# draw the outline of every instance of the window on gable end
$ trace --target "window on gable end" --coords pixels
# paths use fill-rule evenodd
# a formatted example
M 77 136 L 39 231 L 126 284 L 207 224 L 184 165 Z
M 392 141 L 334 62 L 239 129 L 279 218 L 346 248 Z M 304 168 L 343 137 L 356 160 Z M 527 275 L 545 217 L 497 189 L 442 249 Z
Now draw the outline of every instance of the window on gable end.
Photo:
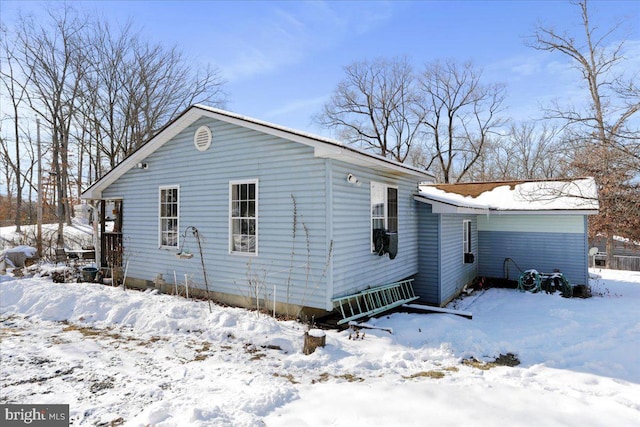
M 179 224 L 179 186 L 172 186 L 170 187 L 159 187 L 159 246 L 166 248 L 178 248 Z
M 475 258 L 472 252 L 472 224 L 471 220 L 463 220 L 463 262 L 466 264 L 473 263 Z

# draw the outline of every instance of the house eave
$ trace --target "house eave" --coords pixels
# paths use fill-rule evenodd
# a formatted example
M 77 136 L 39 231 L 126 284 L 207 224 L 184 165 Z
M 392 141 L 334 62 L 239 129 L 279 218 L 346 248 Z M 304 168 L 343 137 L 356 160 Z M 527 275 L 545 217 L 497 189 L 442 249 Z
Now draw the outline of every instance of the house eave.
M 338 141 L 314 135 L 255 119 L 201 105 L 197 105 L 193 107 L 197 109 L 205 116 L 288 140 L 300 143 L 314 148 L 314 156 L 318 157 L 344 161 L 348 163 L 399 174 L 415 176 L 420 178 L 433 180 L 434 176 L 426 171 L 379 156 L 361 151 L 345 145 Z
M 424 203 L 430 204 L 432 207 L 432 213 L 441 214 L 489 214 L 490 210 L 488 207 L 467 205 L 453 203 L 448 201 L 438 200 L 420 195 L 415 195 L 414 200 Z
M 490 215 L 595 215 L 600 212 L 596 209 L 553 209 L 519 210 L 497 209 L 487 206 L 476 205 L 470 204 L 466 205 L 461 203 L 460 204 L 449 201 L 439 200 L 435 198 L 421 195 L 415 195 L 414 200 L 432 205 L 432 212 L 438 214 L 467 214 Z
M 494 215 L 596 215 L 600 212 L 598 210 L 584 209 L 549 209 L 527 210 L 507 210 L 493 209 L 489 212 Z
M 412 176 L 433 181 L 434 176 L 427 172 L 411 166 L 402 164 L 386 158 L 361 151 L 344 145 L 337 141 L 313 135 L 222 110 L 200 105 L 194 105 L 185 111 L 177 118 L 168 124 L 153 137 L 86 190 L 82 193 L 81 198 L 86 200 L 101 199 L 103 191 L 128 171 L 201 117 L 208 117 L 239 126 L 310 146 L 314 148 L 314 157 L 334 159 L 394 174 Z
M 189 125 L 198 119 L 200 115 L 189 114 L 193 110 L 189 109 L 162 129 L 153 137 L 140 147 L 82 193 L 81 198 L 87 200 L 94 200 L 101 199 L 103 190 L 107 188 L 128 171 L 133 168 Z

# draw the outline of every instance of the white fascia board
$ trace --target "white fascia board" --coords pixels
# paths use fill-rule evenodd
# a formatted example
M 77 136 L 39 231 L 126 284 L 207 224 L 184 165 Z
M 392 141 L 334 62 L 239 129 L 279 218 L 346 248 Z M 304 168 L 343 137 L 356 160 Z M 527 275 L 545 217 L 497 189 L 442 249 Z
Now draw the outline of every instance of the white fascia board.
M 317 157 L 341 160 L 352 164 L 368 167 L 373 169 L 389 171 L 401 174 L 415 176 L 422 178 L 433 179 L 433 175 L 425 171 L 378 156 L 358 151 L 352 148 L 344 146 L 339 142 L 298 131 L 225 111 L 201 105 L 196 105 L 191 107 L 118 165 L 90 187 L 82 195 L 82 199 L 102 199 L 102 191 L 113 183 L 125 173 L 147 157 L 195 121 L 202 117 L 207 117 L 306 145 L 314 148 L 314 155 Z
M 142 161 L 200 117 L 200 113 L 191 109 L 178 118 L 163 129 L 145 144 L 120 163 L 108 173 L 82 193 L 81 198 L 88 200 L 102 199 L 102 194 L 103 190 L 113 183 L 125 173 Z
M 545 210 L 541 209 L 535 210 L 501 210 L 494 209 L 490 210 L 490 215 L 595 215 L 600 212 L 597 210 L 590 210 L 578 209 L 574 210 L 566 209 L 551 209 Z
M 204 106 L 196 105 L 201 110 L 203 115 L 209 117 L 291 141 L 300 143 L 314 148 L 314 156 L 321 158 L 328 158 L 374 169 L 387 171 L 424 178 L 433 179 L 433 175 L 414 167 L 396 162 L 373 154 L 365 153 L 344 145 L 341 142 L 309 134 L 277 125 Z
M 434 198 L 417 195 L 413 198 L 420 202 L 427 203 L 432 205 L 432 212 L 438 214 L 471 214 L 494 215 L 593 215 L 598 214 L 598 210 L 572 210 L 568 209 L 548 210 L 501 210 L 489 207 L 476 206 L 459 204 L 452 201 L 438 200 Z
M 490 211 L 489 207 L 473 206 L 466 206 L 445 201 L 441 201 L 426 197 L 418 195 L 414 196 L 414 200 L 424 203 L 430 204 L 432 207 L 432 213 L 441 214 L 481 214 L 488 215 Z
M 427 172 L 423 171 L 401 164 L 396 164 L 387 160 L 378 159 L 375 157 L 367 157 L 366 155 L 346 149 L 335 147 L 322 147 L 315 147 L 314 154 L 315 157 L 324 158 L 342 161 L 351 164 L 377 170 L 381 170 L 397 174 L 414 176 L 422 179 L 434 178 Z

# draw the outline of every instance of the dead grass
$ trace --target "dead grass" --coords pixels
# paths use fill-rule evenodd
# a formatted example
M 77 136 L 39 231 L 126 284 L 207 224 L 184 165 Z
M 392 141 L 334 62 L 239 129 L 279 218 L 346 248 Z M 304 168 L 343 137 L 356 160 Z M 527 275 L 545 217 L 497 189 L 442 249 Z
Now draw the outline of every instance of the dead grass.
M 314 379 L 312 380 L 312 384 L 325 382 L 329 380 L 330 376 L 331 375 L 325 372 L 324 372 L 319 375 L 318 379 Z
M 355 376 L 351 374 L 344 374 L 340 375 L 334 377 L 336 378 L 343 379 L 349 382 L 363 382 L 364 380 L 363 378 Z
M 480 361 L 474 358 L 464 359 L 462 362 L 463 365 L 470 366 L 480 370 L 488 370 L 500 366 L 506 366 L 511 367 L 518 366 L 520 362 L 516 355 L 512 353 L 508 353 L 499 355 L 495 360 L 490 362 L 486 362 Z
M 0 339 L 5 337 L 21 335 L 25 329 L 17 326 L 13 324 L 13 320 L 18 318 L 14 315 L 10 315 L 10 316 L 0 319 L 0 323 L 4 324 L 0 329 Z
M 413 374 L 409 376 L 404 376 L 402 377 L 406 379 L 427 378 L 436 379 L 440 379 L 445 377 L 445 373 L 441 371 L 437 371 L 431 370 L 429 371 L 423 371 L 416 373 Z
M 299 384 L 299 382 L 295 380 L 294 376 L 291 374 L 284 374 L 274 373 L 273 376 L 275 377 L 284 378 L 288 380 L 291 384 Z
M 83 326 L 63 321 L 62 323 L 66 325 L 61 332 L 79 332 L 85 337 L 95 339 L 106 338 L 121 342 L 128 342 L 137 344 L 139 346 L 145 346 L 160 341 L 166 341 L 166 338 L 157 336 L 153 336 L 148 339 L 143 339 L 130 336 L 125 336 L 109 328 L 101 329 Z
M 313 379 L 311 384 L 326 382 L 332 377 L 338 379 L 346 380 L 348 382 L 363 382 L 365 378 L 358 377 L 354 375 L 349 373 L 338 375 L 332 375 L 328 373 L 324 372 L 319 375 L 318 379 Z
M 204 342 L 203 342 L 201 347 L 194 350 L 196 354 L 194 361 L 199 361 L 206 360 L 211 354 L 211 343 L 206 341 Z

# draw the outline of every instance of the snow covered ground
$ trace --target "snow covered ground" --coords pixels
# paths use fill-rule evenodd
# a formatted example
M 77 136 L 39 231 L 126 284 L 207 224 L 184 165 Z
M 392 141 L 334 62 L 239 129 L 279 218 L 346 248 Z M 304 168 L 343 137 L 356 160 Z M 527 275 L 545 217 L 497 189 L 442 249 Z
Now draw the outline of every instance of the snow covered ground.
M 636 426 L 640 425 L 640 272 L 592 271 L 603 276 L 592 283 L 596 296 L 588 299 L 565 299 L 557 295 L 523 293 L 505 289 L 490 289 L 455 302 L 456 308 L 473 312 L 473 320 L 447 314 L 417 314 L 397 313 L 371 320 L 369 324 L 393 330 L 361 329 L 357 337 L 353 331 L 327 331 L 327 346 L 306 357 L 302 352 L 304 325 L 289 321 L 280 321 L 242 309 L 214 306 L 210 314 L 207 302 L 86 283 L 53 284 L 48 278 L 0 276 L 0 403 L 69 403 L 73 425 L 182 426 L 422 426 L 427 425 L 508 426 Z M 464 361 L 473 358 L 486 362 L 508 353 L 516 354 L 521 365 L 492 367 Z
M 85 220 L 78 218 L 72 218 L 72 225 L 63 225 L 66 248 L 80 248 L 84 246 L 93 244 L 93 228 Z M 34 244 L 36 233 L 36 225 L 24 225 L 21 227 L 22 233 L 15 233 L 15 226 L 0 227 L 0 250 L 11 248 L 20 245 Z M 58 228 L 58 224 L 42 224 L 43 244 L 45 248 L 50 247 L 55 247 Z M 112 226 L 112 222 L 107 224 Z

